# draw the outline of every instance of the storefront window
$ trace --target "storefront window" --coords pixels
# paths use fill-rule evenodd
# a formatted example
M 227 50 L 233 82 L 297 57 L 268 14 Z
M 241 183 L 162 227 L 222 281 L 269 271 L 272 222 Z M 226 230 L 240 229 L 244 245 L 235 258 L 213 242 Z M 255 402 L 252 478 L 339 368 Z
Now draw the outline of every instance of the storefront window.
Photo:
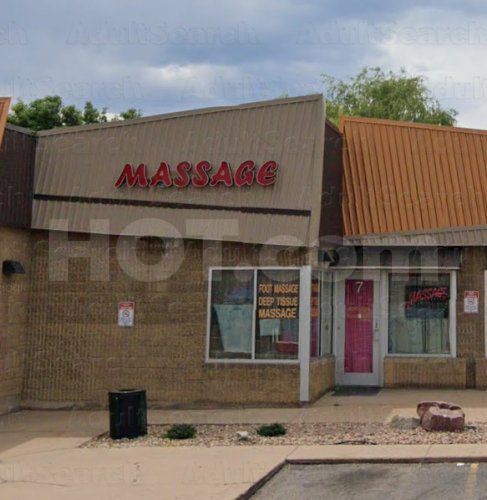
M 237 269 L 233 270 L 212 270 L 211 275 L 209 344 L 209 359 L 217 359 L 297 360 L 299 348 L 299 308 L 300 274 L 299 269 L 252 269 L 248 270 Z
M 449 328 L 450 274 L 410 274 L 392 273 L 389 277 L 389 354 L 450 354 Z
M 250 359 L 252 355 L 253 309 L 254 283 L 254 274 L 252 270 L 216 270 L 212 272 L 211 295 L 210 346 L 210 358 L 231 358 Z
M 334 293 L 332 277 L 329 273 L 323 273 L 321 282 L 320 297 L 321 310 L 320 314 L 321 318 L 321 335 L 320 356 L 333 353 L 332 345 L 333 341 L 333 316 L 334 309 L 333 307 Z
M 255 358 L 260 359 L 297 359 L 298 355 L 299 339 L 299 270 L 257 270 L 256 340 L 255 345 Z

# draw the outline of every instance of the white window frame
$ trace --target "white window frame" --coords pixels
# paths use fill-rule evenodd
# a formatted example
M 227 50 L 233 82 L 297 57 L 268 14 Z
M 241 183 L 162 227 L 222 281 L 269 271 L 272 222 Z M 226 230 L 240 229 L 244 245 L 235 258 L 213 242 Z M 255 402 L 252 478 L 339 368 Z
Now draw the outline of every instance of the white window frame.
M 332 356 L 334 356 L 335 352 L 335 325 L 336 319 L 335 314 L 337 310 L 336 305 L 336 290 L 335 275 L 333 271 L 327 270 L 326 271 L 318 269 L 320 285 L 319 289 L 320 291 L 320 305 L 319 303 L 320 311 L 320 346 L 319 353 L 318 357 L 311 359 L 320 359 Z M 331 284 L 332 301 L 331 305 L 332 309 L 332 317 L 330 335 L 331 335 L 330 342 L 330 352 L 326 353 L 323 352 L 323 348 L 322 313 L 322 289 L 324 280 L 323 278 L 325 274 L 329 275 L 331 278 L 330 282 Z
M 386 271 L 387 276 L 383 283 L 384 284 L 383 297 L 384 309 L 385 313 L 384 320 L 385 330 L 384 355 L 389 358 L 396 357 L 423 358 L 456 358 L 457 354 L 456 319 L 457 279 L 457 271 L 455 270 L 438 268 L 418 269 L 418 271 L 436 272 L 439 274 L 450 274 L 450 289 L 449 312 L 449 331 L 450 353 L 429 354 L 421 353 L 389 353 L 389 278 L 390 274 L 408 274 L 413 270 L 393 269 Z
M 301 351 L 302 353 L 302 321 L 303 313 L 301 305 L 301 298 L 303 285 L 302 280 L 302 267 L 296 266 L 241 266 L 239 267 L 231 266 L 208 267 L 208 286 L 207 309 L 206 345 L 205 356 L 205 362 L 209 364 L 278 364 L 299 365 L 302 360 Z M 298 354 L 296 359 L 259 359 L 255 358 L 255 339 L 257 296 L 257 272 L 262 270 L 290 270 L 300 272 L 300 290 L 298 348 Z M 210 340 L 211 318 L 211 292 L 213 272 L 222 270 L 241 271 L 249 270 L 254 272 L 254 290 L 252 336 L 252 350 L 250 359 L 238 358 L 233 358 L 223 359 L 210 357 Z M 306 308 L 308 312 L 309 316 L 309 308 Z

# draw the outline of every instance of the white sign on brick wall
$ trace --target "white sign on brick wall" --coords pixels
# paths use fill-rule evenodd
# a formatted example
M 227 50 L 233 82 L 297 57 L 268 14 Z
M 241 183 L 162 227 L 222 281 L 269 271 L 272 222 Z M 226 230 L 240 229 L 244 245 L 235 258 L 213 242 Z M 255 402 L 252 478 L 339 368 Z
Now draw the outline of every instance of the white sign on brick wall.
M 135 306 L 134 302 L 120 302 L 118 305 L 118 327 L 134 327 L 134 312 Z
M 479 298 L 480 294 L 479 291 L 464 291 L 464 313 L 469 314 L 474 314 L 479 313 Z

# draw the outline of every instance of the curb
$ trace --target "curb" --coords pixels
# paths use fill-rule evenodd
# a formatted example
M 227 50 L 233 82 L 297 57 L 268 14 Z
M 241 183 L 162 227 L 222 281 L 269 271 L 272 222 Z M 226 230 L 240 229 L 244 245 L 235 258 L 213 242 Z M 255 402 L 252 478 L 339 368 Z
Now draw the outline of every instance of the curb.
M 307 459 L 286 459 L 283 464 L 300 465 L 309 465 L 328 464 L 332 465 L 337 464 L 359 464 L 363 463 L 374 464 L 406 464 L 423 463 L 427 464 L 438 463 L 482 463 L 487 462 L 487 456 L 477 457 L 443 457 L 439 457 L 395 458 L 352 458 L 348 459 L 344 458 Z
M 283 469 L 283 467 L 289 462 L 286 460 L 284 460 L 271 469 L 269 472 L 262 477 L 255 483 L 251 486 L 243 493 L 238 496 L 235 500 L 247 500 L 249 499 L 268 482 L 279 472 Z

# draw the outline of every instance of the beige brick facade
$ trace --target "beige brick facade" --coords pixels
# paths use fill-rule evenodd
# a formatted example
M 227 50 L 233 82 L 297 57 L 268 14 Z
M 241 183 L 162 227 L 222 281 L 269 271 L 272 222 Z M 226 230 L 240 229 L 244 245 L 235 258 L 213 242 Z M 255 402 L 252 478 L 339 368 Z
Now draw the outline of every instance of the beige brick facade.
M 4 227 L 0 227 L 0 265 L 5 260 L 16 260 L 22 264 L 27 274 L 7 276 L 0 273 L 0 316 L 1 320 L 0 337 L 0 414 L 18 408 L 20 401 L 20 397 L 24 373 L 25 351 L 25 335 L 28 320 L 30 255 L 31 249 L 29 232 Z
M 300 383 L 299 364 L 226 364 L 205 362 L 208 280 L 208 266 L 304 265 L 310 262 L 310 255 L 303 249 L 288 253 L 257 245 L 223 243 L 220 250 L 217 244 L 188 240 L 184 244 L 184 260 L 173 276 L 166 280 L 150 281 L 139 280 L 124 271 L 134 267 L 130 252 L 116 253 L 117 238 L 70 234 L 69 239 L 86 248 L 103 248 L 103 241 L 109 242 L 108 279 L 99 281 L 91 279 L 90 272 L 99 278 L 104 276 L 102 259 L 90 267 L 88 258 L 78 257 L 69 260 L 67 281 L 50 280 L 48 236 L 46 232 L 0 228 L 1 258 L 20 260 L 28 274 L 0 278 L 1 311 L 4 321 L 1 333 L 0 356 L 0 413 L 16 407 L 21 403 L 29 407 L 101 407 L 105 405 L 107 390 L 134 386 L 147 388 L 150 404 L 171 407 L 230 405 L 298 405 Z M 480 247 L 464 249 L 462 266 L 457 279 L 457 358 L 386 357 L 384 361 L 384 386 L 389 387 L 468 387 L 487 388 L 487 362 L 484 355 L 484 289 L 485 249 Z M 334 357 L 328 357 L 310 362 L 309 387 L 310 401 L 315 400 L 334 386 Z M 140 262 L 153 263 L 180 253 L 181 249 L 164 248 L 149 240 L 138 244 L 137 255 Z M 135 327 L 124 329 L 117 326 L 117 303 L 133 299 L 136 310 Z M 463 314 L 463 295 L 465 290 L 480 290 L 480 313 L 471 315 Z M 140 276 L 148 278 L 147 271 L 140 267 Z
M 174 275 L 165 281 L 143 282 L 126 275 L 123 269 L 132 265 L 127 256 L 116 257 L 116 238 L 110 238 L 109 281 L 90 281 L 90 267 L 86 258 L 74 258 L 69 261 L 69 280 L 64 282 L 50 280 L 48 273 L 48 243 L 46 233 L 36 232 L 32 235 L 35 243 L 32 264 L 32 281 L 31 314 L 28 335 L 27 368 L 23 389 L 23 403 L 29 406 L 55 405 L 105 406 L 108 390 L 123 387 L 142 387 L 147 389 L 149 402 L 162 406 L 201 406 L 215 404 L 297 404 L 299 400 L 299 365 L 262 365 L 205 363 L 208 275 L 209 265 L 269 265 L 277 259 L 278 265 L 303 265 L 309 257 L 303 250 L 276 255 L 273 249 L 259 246 L 223 243 L 221 262 L 215 245 L 205 245 L 200 241 L 185 241 L 183 261 Z M 135 326 L 130 329 L 117 327 L 117 303 L 126 300 L 135 301 Z M 142 262 L 155 262 L 161 258 L 160 248 L 142 243 L 137 250 Z M 102 245 L 102 238 L 94 236 L 91 243 L 81 241 L 81 245 Z
M 386 357 L 384 360 L 384 386 L 389 388 L 410 387 L 451 388 L 456 388 L 460 389 L 466 387 L 466 379 L 467 363 L 466 359 L 452 358 L 401 357 Z
M 484 390 L 487 389 L 487 360 L 484 356 L 483 358 L 475 358 L 475 376 L 476 388 Z
M 310 401 L 313 402 L 335 386 L 335 360 L 334 356 L 328 356 L 318 359 L 312 359 L 310 363 L 310 367 L 309 384 L 310 382 L 309 391 Z
M 475 369 L 476 358 L 484 357 L 484 292 L 484 271 L 486 268 L 486 252 L 484 247 L 467 247 L 463 249 L 462 268 L 457 274 L 457 356 L 461 358 L 466 358 L 467 362 L 467 378 L 466 383 L 467 387 L 472 388 L 476 386 L 476 367 Z M 475 314 L 464 314 L 463 307 L 464 292 L 468 290 L 480 291 L 479 313 Z

